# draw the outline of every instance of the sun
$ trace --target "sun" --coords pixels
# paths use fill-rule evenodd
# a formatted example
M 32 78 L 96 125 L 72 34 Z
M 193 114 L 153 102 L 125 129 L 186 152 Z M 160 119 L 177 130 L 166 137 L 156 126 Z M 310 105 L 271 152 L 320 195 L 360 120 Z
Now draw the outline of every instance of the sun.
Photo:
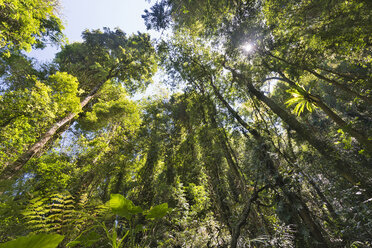
M 254 49 L 254 45 L 250 43 L 248 43 L 243 46 L 243 50 L 248 53 L 252 52 Z

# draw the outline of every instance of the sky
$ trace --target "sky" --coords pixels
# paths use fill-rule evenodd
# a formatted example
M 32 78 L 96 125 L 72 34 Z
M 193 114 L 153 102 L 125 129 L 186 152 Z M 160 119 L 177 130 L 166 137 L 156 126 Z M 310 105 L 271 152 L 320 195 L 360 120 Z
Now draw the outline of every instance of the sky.
M 63 21 L 65 28 L 64 32 L 68 39 L 69 43 L 81 41 L 81 33 L 86 29 L 101 29 L 104 27 L 108 27 L 112 29 L 118 27 L 128 34 L 137 33 L 137 31 L 147 32 L 143 19 L 141 17 L 145 9 L 149 9 L 151 5 L 148 1 L 144 0 L 60 0 L 60 16 Z M 49 61 L 53 59 L 54 55 L 58 50 L 54 47 L 49 47 L 43 50 L 30 52 L 30 56 L 34 57 L 41 61 Z M 155 33 L 151 32 L 153 36 Z
M 82 41 L 81 34 L 86 29 L 102 29 L 104 26 L 113 29 L 117 27 L 119 28 L 128 34 L 137 33 L 138 31 L 150 33 L 151 37 L 157 38 L 161 35 L 154 31 L 147 31 L 143 20 L 141 16 L 144 12 L 145 9 L 149 9 L 152 5 L 146 0 L 60 0 L 60 11 L 59 15 L 63 22 L 65 28 L 64 33 L 70 43 Z M 35 50 L 30 53 L 29 56 L 34 57 L 41 62 L 53 61 L 54 55 L 60 50 L 55 47 L 48 47 L 42 50 Z M 153 79 L 155 83 L 151 85 L 147 88 L 146 92 L 137 94 L 133 98 L 135 101 L 144 97 L 156 94 L 163 94 L 164 88 L 160 82 L 159 74 L 156 74 Z

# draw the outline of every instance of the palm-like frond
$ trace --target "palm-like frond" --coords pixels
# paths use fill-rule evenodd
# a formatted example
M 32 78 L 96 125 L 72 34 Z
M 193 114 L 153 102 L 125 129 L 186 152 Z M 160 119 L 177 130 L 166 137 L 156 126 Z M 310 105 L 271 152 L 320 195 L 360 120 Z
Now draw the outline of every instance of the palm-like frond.
M 284 103 L 288 106 L 286 107 L 288 107 L 294 104 L 296 104 L 296 105 L 293 111 L 294 111 L 295 114 L 299 116 L 304 112 L 305 108 L 310 112 L 313 112 L 317 107 L 314 103 L 310 101 L 296 89 L 291 89 L 286 91 L 291 94 L 292 97 Z

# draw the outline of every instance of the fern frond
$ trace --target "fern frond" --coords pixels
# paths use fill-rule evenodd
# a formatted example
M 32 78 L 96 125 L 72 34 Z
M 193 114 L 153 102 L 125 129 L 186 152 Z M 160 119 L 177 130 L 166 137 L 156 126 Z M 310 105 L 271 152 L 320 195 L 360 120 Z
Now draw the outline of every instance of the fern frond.
M 294 111 L 295 114 L 299 116 L 303 113 L 305 109 L 309 111 L 310 112 L 314 111 L 315 108 L 317 108 L 315 104 L 309 101 L 298 91 L 294 89 L 287 90 L 287 92 L 291 94 L 291 98 L 286 101 L 285 103 L 287 107 L 289 107 L 294 104 L 296 105 L 293 111 Z

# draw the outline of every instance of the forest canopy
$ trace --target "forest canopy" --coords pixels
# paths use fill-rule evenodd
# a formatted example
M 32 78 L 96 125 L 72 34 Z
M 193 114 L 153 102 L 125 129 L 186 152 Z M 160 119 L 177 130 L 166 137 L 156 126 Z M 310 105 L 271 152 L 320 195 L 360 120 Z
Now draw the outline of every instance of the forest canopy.
M 59 3 L 55 0 L 0 0 L 0 248 L 17 247 L 51 248 L 56 247 L 360 247 L 372 247 L 372 2 L 360 0 L 311 1 L 277 0 L 166 0 L 151 1 L 152 7 L 144 11 L 142 18 L 147 28 L 163 34 L 157 40 L 144 33 L 128 34 L 120 29 L 83 30 L 81 42 L 67 43 L 59 13 Z M 29 57 L 25 51 L 44 47 L 51 42 L 60 48 L 53 61 L 41 64 Z M 163 87 L 169 89 L 167 93 L 138 98 L 154 80 Z

